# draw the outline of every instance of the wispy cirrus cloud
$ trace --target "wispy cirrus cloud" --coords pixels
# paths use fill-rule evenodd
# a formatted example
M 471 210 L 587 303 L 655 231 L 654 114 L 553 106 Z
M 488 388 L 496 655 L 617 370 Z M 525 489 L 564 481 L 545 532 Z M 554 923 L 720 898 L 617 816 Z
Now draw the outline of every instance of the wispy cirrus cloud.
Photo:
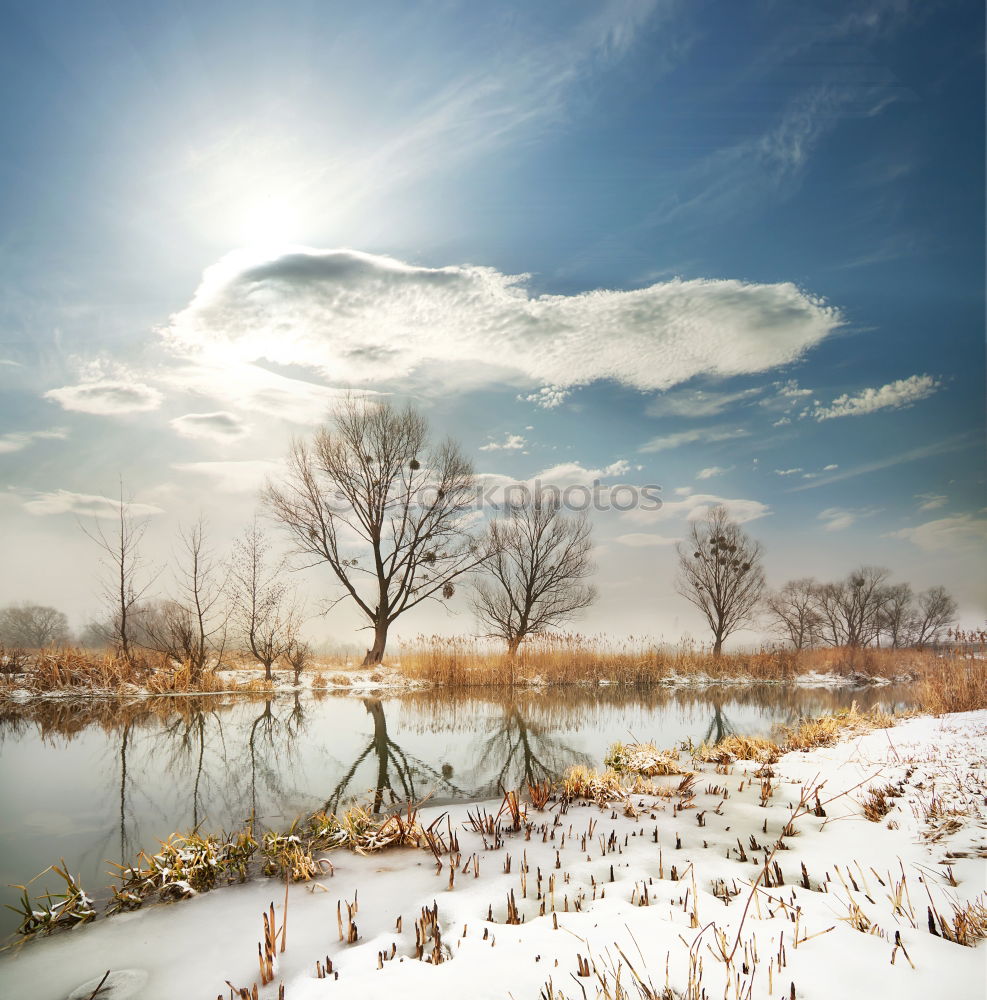
M 649 402 L 645 411 L 649 416 L 660 417 L 670 416 L 696 419 L 721 415 L 725 411 L 745 402 L 749 402 L 763 393 L 764 386 L 729 392 L 720 392 L 696 390 L 665 393 Z
M 844 394 L 834 399 L 829 406 L 818 406 L 811 412 L 817 421 L 852 416 L 860 416 L 887 409 L 895 410 L 907 407 L 934 394 L 941 386 L 941 381 L 933 376 L 922 374 L 892 382 L 878 388 L 867 388 L 855 394 Z
M 0 435 L 0 454 L 4 454 L 16 452 L 23 450 L 38 440 L 55 439 L 64 439 L 68 437 L 68 430 L 64 428 L 53 428 L 55 429 L 21 432 L 10 432 Z
M 226 411 L 218 411 L 207 413 L 189 413 L 171 420 L 170 424 L 180 435 L 187 438 L 227 443 L 240 439 L 249 433 L 249 427 L 237 416 Z
M 731 471 L 734 467 L 709 466 L 700 470 L 696 475 L 696 480 L 706 480 L 723 475 Z
M 862 518 L 871 516 L 880 512 L 880 508 L 868 508 L 856 509 L 836 507 L 832 507 L 823 510 L 817 516 L 822 523 L 823 530 L 832 532 L 846 530 Z
M 50 491 L 32 493 L 30 498 L 22 502 L 23 509 L 32 515 L 43 516 L 70 514 L 78 516 L 104 518 L 118 518 L 120 510 L 120 501 L 100 495 L 87 494 L 61 489 Z M 126 505 L 129 514 L 140 517 L 164 513 L 163 509 L 155 505 L 143 503 L 131 502 Z
M 750 432 L 744 428 L 719 426 L 707 428 L 695 428 L 688 430 L 655 437 L 650 440 L 640 447 L 639 451 L 643 453 L 654 453 L 672 449 L 691 444 L 717 443 L 743 437 L 749 436 Z
M 915 495 L 915 499 L 922 501 L 917 508 L 921 511 L 929 511 L 934 510 L 946 505 L 949 500 L 948 496 L 939 494 L 929 493 Z

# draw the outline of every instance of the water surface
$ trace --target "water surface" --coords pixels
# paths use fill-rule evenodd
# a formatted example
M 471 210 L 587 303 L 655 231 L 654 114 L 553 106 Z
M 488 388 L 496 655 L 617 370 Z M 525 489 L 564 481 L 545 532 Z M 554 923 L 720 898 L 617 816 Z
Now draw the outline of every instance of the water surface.
M 730 732 L 767 735 L 775 725 L 847 706 L 905 708 L 912 704 L 909 690 L 889 687 L 837 692 L 757 686 L 683 691 L 599 688 L 489 694 L 429 692 L 377 698 L 348 696 L 256 698 L 221 696 L 130 701 L 38 702 L 9 711 L 0 717 L 0 886 L 23 882 L 62 857 L 95 899 L 105 898 L 111 861 L 130 860 L 142 849 L 153 851 L 171 832 L 199 826 L 205 832 L 237 828 L 254 815 L 259 827 L 286 828 L 297 816 L 361 801 L 380 811 L 397 802 L 429 796 L 437 803 L 488 798 L 531 781 L 557 776 L 574 762 L 599 766 L 608 746 L 616 740 L 652 740 L 663 746 L 717 739 Z M 0 938 L 14 930 L 17 917 L 0 909 Z M 0 890 L 2 901 L 13 902 L 15 890 Z M 51 875 L 38 884 L 56 888 Z

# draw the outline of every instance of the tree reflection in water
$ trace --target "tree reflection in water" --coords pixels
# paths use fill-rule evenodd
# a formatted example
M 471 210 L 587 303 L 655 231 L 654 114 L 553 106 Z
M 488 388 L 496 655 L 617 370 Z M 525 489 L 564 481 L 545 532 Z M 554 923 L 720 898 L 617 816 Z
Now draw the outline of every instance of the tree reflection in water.
M 370 742 L 357 756 L 325 802 L 323 809 L 326 813 L 338 811 L 361 764 L 372 756 L 376 758 L 376 777 L 374 787 L 370 790 L 372 795 L 371 811 L 378 814 L 383 807 L 386 793 L 390 805 L 401 802 L 410 803 L 418 800 L 421 793 L 416 790 L 416 782 L 433 782 L 435 788 L 440 788 L 448 795 L 463 799 L 466 793 L 454 783 L 445 768 L 438 770 L 406 752 L 389 735 L 383 702 L 378 698 L 362 698 L 363 705 L 373 721 L 374 729 Z M 392 772 L 400 789 L 400 794 L 396 793 L 392 778 Z

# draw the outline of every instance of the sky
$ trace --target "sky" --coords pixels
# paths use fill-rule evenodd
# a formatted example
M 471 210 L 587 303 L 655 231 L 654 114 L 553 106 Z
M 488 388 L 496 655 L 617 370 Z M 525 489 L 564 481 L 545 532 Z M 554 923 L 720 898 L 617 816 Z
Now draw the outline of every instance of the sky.
M 251 520 L 265 478 L 279 476 L 292 437 L 308 437 L 350 390 L 416 404 L 439 436 L 455 436 L 485 482 L 531 481 L 662 487 L 663 506 L 594 515 L 597 603 L 576 626 L 585 633 L 705 639 L 700 619 L 674 588 L 676 543 L 713 503 L 722 503 L 764 547 L 769 584 L 807 575 L 836 580 L 861 563 L 882 565 L 918 590 L 942 583 L 958 598 L 963 625 L 980 627 L 987 615 L 984 352 L 984 12 L 982 2 L 626 0 L 480 4 L 468 2 L 368 3 L 4 2 L 0 58 L 3 146 L 0 156 L 0 525 L 4 555 L 0 604 L 29 599 L 63 608 L 77 627 L 99 613 L 99 553 L 82 528 L 113 514 L 120 487 L 148 522 L 144 554 L 167 592 L 179 528 L 203 515 L 218 555 Z M 315 615 L 334 590 L 328 569 L 312 568 L 294 577 L 312 612 L 311 634 L 351 642 L 358 620 L 345 606 Z M 465 593 L 423 608 L 394 626 L 398 636 L 476 631 Z

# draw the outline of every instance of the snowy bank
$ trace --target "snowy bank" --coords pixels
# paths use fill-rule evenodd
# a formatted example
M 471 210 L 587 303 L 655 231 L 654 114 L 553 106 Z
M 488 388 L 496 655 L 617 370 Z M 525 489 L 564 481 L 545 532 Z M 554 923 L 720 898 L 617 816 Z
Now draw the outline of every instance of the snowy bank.
M 498 833 L 488 827 L 501 803 L 451 807 L 434 829 L 442 834 L 439 862 L 427 850 L 397 849 L 367 856 L 333 851 L 334 876 L 289 887 L 285 950 L 281 950 L 285 890 L 268 880 L 227 888 L 175 905 L 151 906 L 13 949 L 0 957 L 0 995 L 52 1000 L 88 996 L 109 968 L 112 1000 L 230 996 L 226 981 L 247 989 L 260 980 L 258 949 L 263 937 L 262 916 L 273 900 L 276 926 L 274 979 L 258 995 L 290 999 L 426 997 L 521 998 L 597 996 L 600 982 L 618 975 L 629 997 L 636 997 L 635 973 L 669 996 L 832 998 L 893 993 L 897 998 L 985 996 L 987 946 L 968 947 L 947 938 L 987 930 L 984 903 L 987 848 L 987 711 L 938 718 L 919 718 L 805 753 L 789 753 L 775 763 L 698 764 L 682 753 L 679 763 L 696 774 L 653 778 L 655 794 L 633 794 L 603 805 L 578 799 L 529 810 L 520 830 L 513 833 L 510 814 L 501 815 Z M 446 811 L 429 807 L 420 816 L 426 826 Z

